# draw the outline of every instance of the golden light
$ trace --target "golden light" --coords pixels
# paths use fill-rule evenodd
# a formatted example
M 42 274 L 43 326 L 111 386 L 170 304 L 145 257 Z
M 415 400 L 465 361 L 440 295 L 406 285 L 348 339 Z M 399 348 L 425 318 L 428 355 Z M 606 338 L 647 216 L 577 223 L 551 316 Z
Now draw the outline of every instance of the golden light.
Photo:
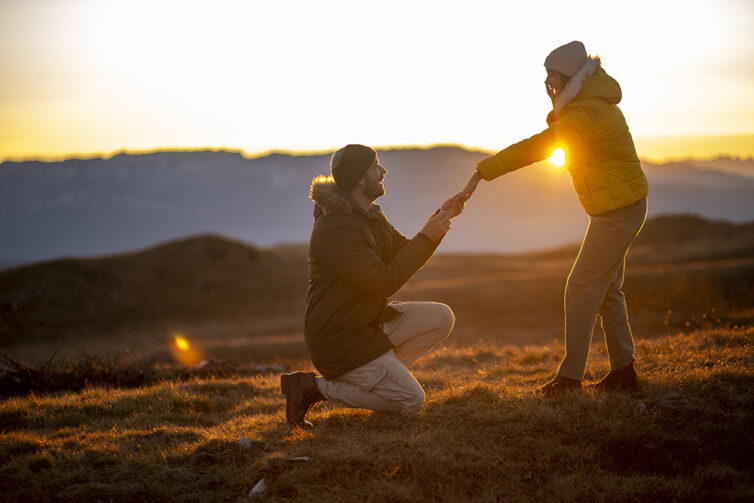
M 312 182 L 313 184 L 320 183 L 328 183 L 333 182 L 334 184 L 334 179 L 332 176 L 324 175 L 316 175 L 318 176 L 314 177 Z
M 175 337 L 174 335 L 175 344 L 176 348 L 181 351 L 187 351 L 191 349 L 190 343 L 189 343 L 187 339 L 182 336 L 178 335 L 176 335 Z
M 433 2 L 433 23 L 425 23 L 427 2 L 386 1 L 376 10 L 365 2 L 249 2 L 234 0 L 208 3 L 189 0 L 78 0 L 65 2 L 5 2 L 0 5 L 3 80 L 0 90 L 0 158 L 68 157 L 73 154 L 108 154 L 123 150 L 148 151 L 159 147 L 240 149 L 254 155 L 274 150 L 330 151 L 358 138 L 361 143 L 384 146 L 454 144 L 497 151 L 507 143 L 539 130 L 548 102 L 538 83 L 544 78 L 541 60 L 576 29 L 590 53 L 601 53 L 607 72 L 616 77 L 625 93 L 624 107 L 634 137 L 657 138 L 652 157 L 733 154 L 715 136 L 700 154 L 696 141 L 691 152 L 671 138 L 689 134 L 747 135 L 754 131 L 754 102 L 751 97 L 751 71 L 741 63 L 750 47 L 749 2 L 694 2 L 694 8 L 677 9 L 676 2 L 638 2 L 620 13 L 625 26 L 644 25 L 647 36 L 623 44 L 603 21 L 602 9 L 578 13 L 578 26 L 561 21 L 574 13 L 562 2 L 547 0 L 551 15 L 542 17 L 540 2 L 519 2 L 516 23 L 501 33 L 497 26 L 510 9 L 506 2 L 469 2 L 461 9 L 453 2 Z M 506 81 L 506 94 L 520 98 L 506 101 L 506 114 L 520 119 L 502 124 L 496 114 L 478 113 L 501 101 L 499 86 L 479 84 L 467 74 L 482 66 L 489 70 L 486 82 Z M 408 34 L 425 43 L 406 51 L 406 37 L 363 37 L 364 29 Z M 392 73 L 406 76 L 402 79 L 375 79 L 373 61 L 389 61 Z M 345 105 L 332 114 L 333 105 L 360 102 L 365 95 L 380 113 L 375 116 Z M 343 79 L 332 80 L 332 61 L 355 61 Z M 489 65 L 500 47 L 522 45 L 507 56 L 506 65 Z M 534 23 L 547 35 L 539 44 L 522 44 Z M 742 138 L 738 155 L 752 155 L 751 139 Z M 283 102 L 287 110 L 300 110 L 296 122 L 279 109 Z M 717 98 L 703 107 L 688 107 L 688 102 L 704 102 L 709 95 Z M 444 120 L 437 120 L 437 102 L 443 103 Z M 452 72 L 423 71 L 424 67 L 457 69 Z M 442 26 L 453 25 L 456 36 L 448 37 Z M 656 81 L 675 92 L 657 93 Z M 394 121 L 410 109 L 411 120 Z M 653 53 L 653 58 L 635 58 L 636 53 Z M 302 71 L 309 76 L 305 87 L 300 85 Z M 416 65 L 417 49 L 426 65 Z M 517 68 L 516 78 L 509 78 L 508 68 Z
M 181 333 L 174 333 L 169 347 L 172 357 L 178 362 L 184 365 L 191 366 L 199 364 L 204 357 L 200 348 L 196 347 L 189 342 L 188 338 Z
M 565 152 L 562 148 L 558 147 L 553 152 L 551 156 L 548 160 L 553 166 L 560 167 L 564 166 L 566 160 L 566 156 Z

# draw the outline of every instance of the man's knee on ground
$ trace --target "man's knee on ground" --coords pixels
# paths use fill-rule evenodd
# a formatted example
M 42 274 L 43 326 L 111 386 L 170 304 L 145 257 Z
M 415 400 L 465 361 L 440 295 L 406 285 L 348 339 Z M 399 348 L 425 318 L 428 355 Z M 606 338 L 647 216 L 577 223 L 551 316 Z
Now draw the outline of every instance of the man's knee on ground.
M 402 411 L 415 414 L 418 413 L 425 398 L 425 394 L 421 386 L 417 386 L 417 388 L 410 391 L 410 396 L 400 402 L 400 408 Z
M 425 398 L 424 390 L 418 382 L 413 379 L 411 383 L 406 382 L 400 390 L 396 390 L 390 393 L 390 396 L 383 396 L 391 403 L 391 409 L 397 412 L 416 413 L 420 410 Z

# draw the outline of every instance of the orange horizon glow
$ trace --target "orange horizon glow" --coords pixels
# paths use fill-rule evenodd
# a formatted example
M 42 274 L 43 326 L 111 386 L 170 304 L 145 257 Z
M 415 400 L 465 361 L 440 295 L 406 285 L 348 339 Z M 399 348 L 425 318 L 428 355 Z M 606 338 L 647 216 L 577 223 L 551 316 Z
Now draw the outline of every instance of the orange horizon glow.
M 634 139 L 639 157 L 644 161 L 659 163 L 693 160 L 698 161 L 710 160 L 725 157 L 741 159 L 754 159 L 754 133 L 742 135 L 710 135 L 655 137 L 639 137 Z M 83 153 L 70 153 L 58 152 L 47 155 L 24 155 L 0 157 L 0 162 L 24 162 L 28 161 L 49 162 L 60 162 L 68 160 L 109 159 L 118 155 L 145 155 L 160 153 L 220 152 L 237 154 L 246 159 L 257 159 L 272 155 L 309 156 L 330 155 L 343 145 L 301 150 L 279 148 L 260 151 L 248 151 L 235 147 L 211 146 L 182 146 L 168 147 L 164 146 L 140 149 L 123 148 L 110 151 L 95 151 Z M 493 153 L 507 146 L 504 142 L 500 146 L 491 148 L 450 143 L 379 145 L 372 145 L 379 152 L 406 150 L 427 150 L 435 148 L 456 148 L 473 152 Z
M 751 98 L 754 76 L 751 65 L 742 65 L 754 52 L 754 40 L 749 20 L 754 18 L 754 3 L 731 0 L 716 2 L 689 0 L 682 10 L 672 3 L 638 0 L 630 6 L 603 6 L 578 9 L 555 0 L 516 6 L 516 23 L 501 31 L 498 22 L 511 14 L 505 3 L 435 4 L 386 0 L 378 7 L 354 3 L 268 2 L 223 1 L 209 5 L 191 0 L 36 2 L 11 0 L 0 3 L 0 72 L 0 160 L 49 159 L 96 157 L 108 152 L 201 149 L 205 147 L 238 150 L 256 158 L 273 151 L 300 154 L 329 152 L 354 141 L 375 146 L 456 144 L 473 150 L 496 151 L 542 130 L 551 104 L 542 87 L 544 57 L 554 48 L 577 37 L 583 40 L 589 53 L 601 55 L 604 69 L 619 81 L 624 97 L 620 103 L 642 159 L 698 158 L 754 155 L 754 102 Z M 390 37 L 364 37 L 364 33 L 392 33 Z M 729 138 L 749 136 L 748 145 Z M 349 61 L 347 72 L 333 62 Z M 430 4 L 434 23 L 425 23 Z M 484 79 L 469 78 L 484 68 Z M 642 26 L 642 37 L 635 37 L 635 26 Z M 621 27 L 612 21 L 620 13 Z

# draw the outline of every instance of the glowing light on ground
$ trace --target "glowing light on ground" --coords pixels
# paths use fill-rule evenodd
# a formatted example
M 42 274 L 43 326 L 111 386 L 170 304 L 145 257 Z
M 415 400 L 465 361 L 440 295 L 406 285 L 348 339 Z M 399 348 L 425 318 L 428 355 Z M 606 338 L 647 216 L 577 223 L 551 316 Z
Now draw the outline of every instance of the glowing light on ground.
M 174 359 L 179 363 L 190 366 L 199 364 L 204 357 L 200 348 L 194 347 L 184 335 L 180 333 L 175 333 L 172 337 L 172 344 L 170 344 L 170 350 Z
M 564 166 L 566 160 L 566 156 L 565 151 L 561 148 L 556 148 L 553 152 L 551 156 L 548 160 L 553 166 L 560 167 Z
M 190 343 L 188 341 L 185 337 L 178 335 L 174 337 L 176 348 L 181 351 L 187 351 L 191 349 Z

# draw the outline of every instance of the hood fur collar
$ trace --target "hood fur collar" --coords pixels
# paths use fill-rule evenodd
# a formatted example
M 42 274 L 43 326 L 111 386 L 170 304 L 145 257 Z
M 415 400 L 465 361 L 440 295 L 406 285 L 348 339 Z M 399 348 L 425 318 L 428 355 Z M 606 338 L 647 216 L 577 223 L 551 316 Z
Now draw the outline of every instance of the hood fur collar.
M 350 214 L 353 210 L 352 204 L 350 203 L 348 195 L 337 187 L 333 178 L 320 175 L 314 178 L 310 190 L 310 198 L 320 210 L 324 214 L 341 213 Z
M 562 91 L 555 97 L 553 109 L 554 116 L 558 116 L 563 109 L 579 94 L 585 81 L 599 69 L 601 65 L 600 57 L 596 57 L 590 57 L 584 65 L 579 70 L 568 82 Z
M 314 216 L 316 218 L 321 215 L 362 213 L 370 217 L 385 218 L 379 205 L 373 203 L 369 211 L 366 212 L 361 208 L 357 204 L 351 195 L 339 189 L 331 176 L 320 175 L 314 178 L 310 190 L 310 198 L 315 204 Z

